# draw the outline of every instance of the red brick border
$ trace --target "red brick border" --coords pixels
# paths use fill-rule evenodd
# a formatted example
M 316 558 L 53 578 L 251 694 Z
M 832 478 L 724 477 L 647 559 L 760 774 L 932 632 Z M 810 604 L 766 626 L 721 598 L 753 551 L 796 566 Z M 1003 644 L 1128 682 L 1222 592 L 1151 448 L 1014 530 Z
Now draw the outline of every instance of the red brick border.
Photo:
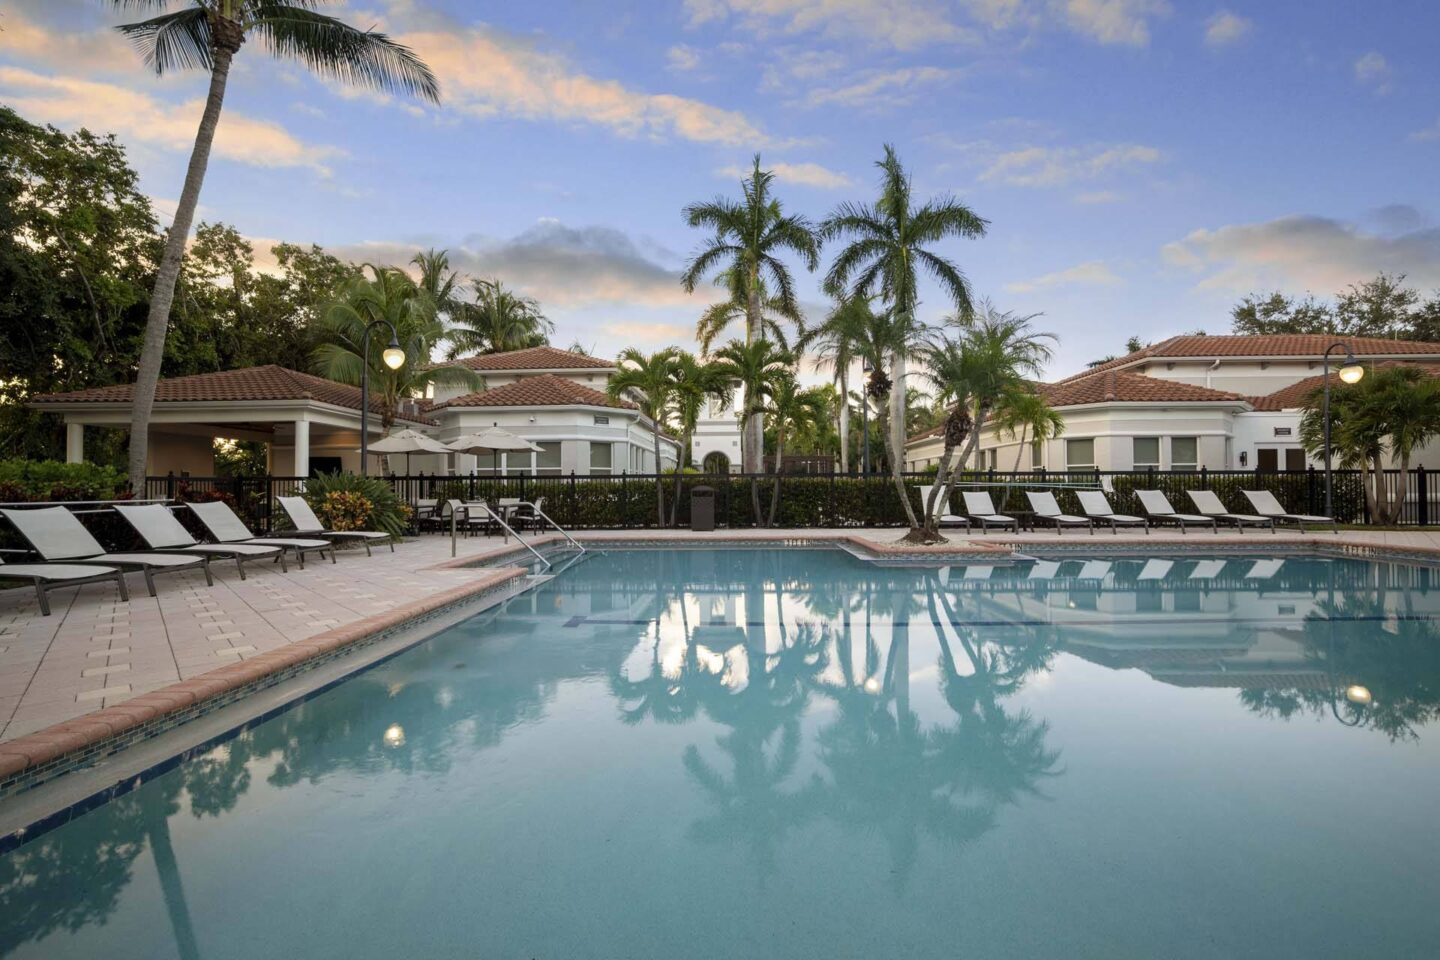
M 241 686 L 400 625 L 408 621 L 525 576 L 525 570 L 515 567 L 500 567 L 487 571 L 474 582 L 459 586 L 258 655 L 133 698 L 120 703 L 0 744 L 0 778 L 9 777 L 105 740 L 144 723 L 203 702 Z

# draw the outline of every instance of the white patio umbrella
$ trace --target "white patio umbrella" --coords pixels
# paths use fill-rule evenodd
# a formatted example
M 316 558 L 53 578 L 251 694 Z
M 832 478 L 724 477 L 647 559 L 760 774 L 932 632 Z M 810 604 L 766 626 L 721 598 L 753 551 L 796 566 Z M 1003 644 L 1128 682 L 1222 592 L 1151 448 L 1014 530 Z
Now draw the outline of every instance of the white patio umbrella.
M 542 452 L 542 447 L 494 425 L 474 434 L 464 435 L 446 445 L 450 451 L 472 454 L 518 451 Z
M 413 429 L 407 428 L 395 432 L 384 438 L 367 445 L 370 452 L 387 454 L 403 452 L 406 456 L 406 475 L 410 475 L 410 456 L 416 452 L 449 454 L 452 450 L 441 442 Z

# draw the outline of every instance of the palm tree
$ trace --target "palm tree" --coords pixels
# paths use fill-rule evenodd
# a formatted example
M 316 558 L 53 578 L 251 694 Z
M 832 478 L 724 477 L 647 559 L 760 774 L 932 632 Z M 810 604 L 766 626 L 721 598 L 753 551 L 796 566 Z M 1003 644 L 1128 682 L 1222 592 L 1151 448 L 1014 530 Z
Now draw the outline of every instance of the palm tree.
M 1028 443 L 1042 442 L 1061 436 L 1065 425 L 1064 417 L 1050 405 L 1044 395 L 1032 389 L 1016 389 L 1008 392 L 1001 397 L 995 408 L 995 426 L 997 431 L 1019 441 L 1012 473 L 1020 472 L 1024 453 Z
M 721 373 L 733 381 L 738 381 L 744 394 L 743 409 L 739 412 L 743 423 L 754 417 L 763 417 L 766 400 L 772 396 L 779 379 L 790 376 L 794 361 L 793 356 L 763 338 L 749 343 L 734 340 L 716 352 L 717 364 Z M 762 463 L 763 449 L 751 450 L 751 444 L 763 445 L 763 431 L 758 438 L 748 431 L 744 431 L 741 438 L 743 463 Z M 763 525 L 757 482 L 753 471 L 750 480 L 752 505 L 757 526 Z
M 453 319 L 464 307 L 459 295 L 463 280 L 460 274 L 451 268 L 448 251 L 431 248 L 416 254 L 409 262 L 419 270 L 418 286 L 430 299 L 442 324 Z
M 693 292 L 702 279 L 714 271 L 725 271 L 732 301 L 746 303 L 746 344 L 751 344 L 764 337 L 763 317 L 767 291 L 782 316 L 793 317 L 799 313 L 789 268 L 779 257 L 786 250 L 799 256 L 809 271 L 818 268 L 820 244 L 812 224 L 802 216 L 784 214 L 780 201 L 771 195 L 774 173 L 762 170 L 758 153 L 750 177 L 742 182 L 743 201 L 739 202 L 723 197 L 685 207 L 684 215 L 689 226 L 714 229 L 714 235 L 692 258 L 680 280 L 687 292 Z M 753 410 L 743 429 L 750 443 L 742 443 L 744 472 L 755 473 L 761 469 L 762 425 L 758 408 L 746 403 Z
M 464 367 L 429 363 L 431 351 L 445 333 L 436 316 L 433 301 L 402 269 L 365 264 L 360 276 L 347 283 L 321 314 L 317 339 L 321 342 L 314 353 L 314 369 L 320 375 L 343 383 L 360 384 L 367 335 L 370 339 L 370 388 L 382 404 L 381 421 L 385 435 L 393 427 L 400 399 L 423 395 L 431 385 L 454 385 L 473 390 L 483 388 L 483 378 Z M 393 370 L 382 361 L 382 353 L 389 340 L 389 329 L 381 325 L 369 330 L 369 324 L 381 318 L 393 325 L 406 356 L 402 366 Z
M 697 322 L 695 334 L 703 356 L 708 356 L 714 343 L 729 326 L 738 321 L 748 321 L 750 307 L 749 298 L 737 281 L 738 273 L 729 269 L 716 278 L 717 285 L 727 286 L 729 298 L 708 307 Z M 795 304 L 787 304 L 765 292 L 762 284 L 762 291 L 759 299 L 761 334 L 787 350 L 789 345 L 783 323 L 787 321 L 798 327 L 803 326 L 803 317 Z
M 876 423 L 891 470 L 891 476 L 911 530 L 909 536 L 917 533 L 921 527 L 907 493 L 902 474 L 903 462 L 903 444 L 894 443 L 896 435 L 905 431 L 891 429 L 897 406 L 902 417 L 907 405 L 889 402 L 896 390 L 896 382 L 889 373 L 899 358 L 919 350 L 925 342 L 918 327 L 902 319 L 893 310 L 870 314 L 864 320 L 863 336 L 858 345 L 858 353 L 871 369 L 864 389 L 866 403 L 871 403 L 876 411 Z
M 922 350 L 927 380 L 937 387 L 941 399 L 953 405 L 946 421 L 945 446 L 935 484 L 925 508 L 927 530 L 938 537 L 937 503 L 943 513 L 953 482 L 954 451 L 969 436 L 957 469 L 964 470 L 978 445 L 978 439 L 993 408 L 1008 393 L 1030 389 L 1029 378 L 1038 377 L 1053 354 L 1054 335 L 1031 330 L 1030 323 L 1034 316 L 1020 316 L 998 310 L 986 301 L 978 317 L 967 323 L 955 317 L 949 325 L 961 328 L 957 339 L 940 333 Z
M 863 297 L 878 293 L 906 335 L 893 339 L 897 346 L 910 341 L 918 324 L 915 314 L 919 301 L 918 282 L 922 271 L 940 284 L 964 318 L 972 312 L 970 285 L 960 268 L 928 247 L 949 237 L 982 237 L 989 223 L 954 198 L 942 197 L 917 207 L 912 202 L 910 180 L 891 145 L 886 144 L 884 158 L 876 163 L 882 173 L 880 194 L 874 205 L 843 203 L 821 224 L 821 239 L 848 238 L 850 242 L 837 255 L 826 278 L 826 286 L 832 293 Z M 925 534 L 917 528 L 903 488 L 904 390 L 892 392 L 889 437 L 892 473 L 911 522 L 910 538 L 925 540 Z M 894 379 L 904 383 L 908 351 L 902 348 L 892 356 Z
M 827 417 L 828 407 L 823 396 L 814 388 L 802 389 L 791 372 L 787 371 L 785 375 L 778 376 L 775 381 L 766 412 L 772 421 L 776 436 L 775 459 L 775 476 L 767 525 L 773 527 L 777 516 L 783 468 L 783 460 L 787 431 L 792 428 L 801 429 Z
M 861 357 L 867 332 L 875 318 L 869 299 L 841 297 L 820 326 L 802 330 L 796 344 L 797 352 L 814 347 L 817 369 L 831 369 L 842 400 L 849 397 L 849 376 L 854 363 Z M 841 473 L 849 473 L 849 403 L 843 402 L 839 404 L 840 468 Z
M 463 305 L 448 336 L 452 344 L 448 355 L 451 360 L 465 353 L 492 354 L 549 344 L 549 335 L 554 332 L 554 324 L 542 313 L 537 300 L 507 290 L 499 280 L 475 280 L 472 285 L 475 302 Z
M 665 527 L 664 490 L 660 441 L 663 423 L 667 416 L 673 397 L 676 362 L 676 352 L 672 347 L 647 356 L 634 348 L 628 348 L 620 354 L 617 362 L 618 372 L 609 379 L 608 392 L 613 399 L 627 399 L 638 404 L 642 414 L 651 420 L 654 447 L 657 502 L 657 527 Z
M 681 436 L 681 455 L 677 467 L 671 507 L 671 526 L 677 523 L 679 501 L 681 494 L 681 476 L 684 469 L 691 465 L 693 440 L 700 416 L 707 402 L 713 399 L 727 405 L 733 401 L 733 382 L 720 365 L 702 363 L 688 351 L 676 350 L 672 374 L 675 412 Z
M 170 0 L 110 0 L 117 9 L 137 8 L 160 12 L 156 17 L 117 27 L 138 47 L 146 64 L 159 75 L 198 67 L 210 72 L 209 89 L 176 210 L 157 268 L 133 394 L 128 468 L 132 489 L 142 489 L 146 471 L 149 422 L 163 358 L 172 302 L 221 111 L 232 61 L 248 37 L 258 36 L 274 55 L 300 60 L 321 76 L 380 90 L 408 93 L 438 104 L 439 84 L 430 69 L 408 48 L 375 31 L 363 31 L 314 10 L 321 0 L 192 0 L 183 10 L 164 12 Z

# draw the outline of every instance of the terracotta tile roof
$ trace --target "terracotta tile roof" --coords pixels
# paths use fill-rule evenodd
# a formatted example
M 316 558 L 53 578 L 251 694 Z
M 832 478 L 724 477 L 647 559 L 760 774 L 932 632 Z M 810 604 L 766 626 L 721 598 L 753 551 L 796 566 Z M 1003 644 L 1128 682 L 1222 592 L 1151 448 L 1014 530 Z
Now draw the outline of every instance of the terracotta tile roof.
M 1429 355 L 1440 356 L 1440 343 L 1367 337 L 1348 337 L 1319 334 L 1308 335 L 1186 335 L 1176 336 L 1059 381 L 1063 383 L 1083 378 L 1096 373 L 1128 366 L 1150 358 L 1257 357 L 1312 357 L 1319 360 L 1327 347 L 1338 341 L 1346 344 L 1358 356 Z
M 596 406 L 629 409 L 636 409 L 636 405 L 628 401 L 614 400 L 604 393 L 552 374 L 541 374 L 523 378 L 511 384 L 489 390 L 471 393 L 437 405 L 436 409 L 448 407 L 518 407 L 541 406 Z
M 189 402 L 313 400 L 358 411 L 361 405 L 359 388 L 275 365 L 266 365 L 159 380 L 156 392 L 156 403 Z M 133 385 L 125 384 L 33 397 L 31 402 L 38 404 L 91 402 L 130 403 L 133 395 Z M 372 395 L 370 407 L 373 413 L 380 414 L 384 408 L 384 402 Z M 435 423 L 427 418 L 401 415 L 397 419 L 426 424 Z M 424 410 L 429 406 L 422 401 L 419 406 Z
M 1249 398 L 1252 405 L 1257 411 L 1276 411 L 1301 408 L 1310 394 L 1323 385 L 1323 374 L 1316 374 L 1267 395 Z M 1420 368 L 1433 377 L 1440 377 L 1440 366 L 1394 361 L 1388 361 L 1373 365 L 1377 367 L 1412 366 Z M 1332 380 L 1332 389 L 1339 384 L 1339 380 Z
M 1039 390 L 1053 408 L 1105 402 L 1179 402 L 1238 401 L 1247 399 L 1239 394 L 1176 381 L 1167 380 L 1112 369 L 1093 373 L 1084 377 L 1041 386 Z
M 615 368 L 615 362 L 547 346 L 461 358 L 452 362 L 476 371 L 508 371 L 572 369 L 583 370 L 611 370 Z

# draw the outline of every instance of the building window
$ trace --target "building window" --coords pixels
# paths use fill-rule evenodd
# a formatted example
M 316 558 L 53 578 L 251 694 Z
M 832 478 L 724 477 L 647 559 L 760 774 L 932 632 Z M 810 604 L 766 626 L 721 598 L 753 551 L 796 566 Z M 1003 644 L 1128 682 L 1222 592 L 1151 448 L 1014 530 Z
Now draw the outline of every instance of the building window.
M 1094 439 L 1071 439 L 1066 441 L 1066 465 L 1068 470 L 1090 470 L 1095 468 Z
M 544 442 L 537 444 L 543 449 L 535 455 L 535 471 L 537 475 L 558 475 L 561 471 L 561 442 Z
M 608 475 L 612 473 L 613 446 L 609 443 L 603 443 L 591 442 L 590 447 L 590 461 L 589 472 L 593 475 Z
M 998 448 L 991 448 L 988 452 L 988 466 L 991 471 L 995 471 L 997 469 L 998 461 Z
M 1198 469 L 1198 437 L 1172 437 L 1171 442 L 1171 469 L 1177 471 L 1193 471 Z
M 1156 437 L 1134 437 L 1133 442 L 1133 467 L 1137 470 L 1160 467 L 1160 439 Z
M 1037 439 L 1031 443 L 1031 465 L 1032 469 L 1039 469 L 1043 467 L 1043 443 Z
M 475 474 L 482 476 L 491 476 L 499 474 L 502 454 L 495 452 L 476 454 Z

